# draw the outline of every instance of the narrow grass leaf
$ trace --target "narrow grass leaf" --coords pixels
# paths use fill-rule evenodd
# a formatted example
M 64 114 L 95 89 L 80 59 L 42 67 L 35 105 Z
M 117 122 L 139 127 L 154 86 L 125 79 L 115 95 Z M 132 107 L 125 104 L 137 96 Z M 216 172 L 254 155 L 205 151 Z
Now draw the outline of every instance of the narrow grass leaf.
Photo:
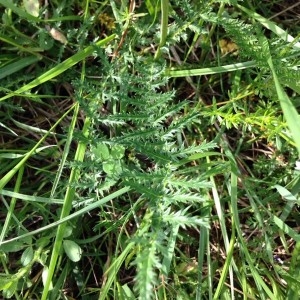
M 162 269 L 161 267 L 162 273 L 163 275 L 167 277 L 170 270 L 171 262 L 174 255 L 175 248 L 176 244 L 176 241 L 179 230 L 180 225 L 176 224 L 178 225 L 173 225 L 171 231 L 170 236 L 168 240 L 167 251 L 162 263 Z
M 300 234 L 299 234 L 293 229 L 279 218 L 278 217 L 274 215 L 270 215 L 271 219 L 278 227 L 279 228 L 286 234 L 295 240 L 295 241 L 300 242 Z
M 31 126 L 27 124 L 19 122 L 13 119 L 11 119 L 15 125 L 22 129 L 23 129 L 30 132 L 43 133 L 43 134 L 47 133 L 47 130 L 41 129 L 37 127 Z M 54 134 L 53 132 L 52 134 Z
M 7 95 L 1 98 L 0 97 L 0 101 L 7 99 L 17 94 L 23 93 L 35 87 L 56 77 L 81 61 L 82 61 L 93 53 L 97 47 L 101 47 L 114 39 L 115 35 L 113 34 L 104 39 L 99 41 L 94 44 L 96 45 L 91 45 L 75 54 L 56 66 L 49 70 L 44 73 L 32 81 L 14 92 Z
M 61 224 L 83 215 L 96 208 L 101 206 L 109 201 L 114 199 L 128 192 L 130 189 L 129 187 L 125 187 L 121 189 L 85 207 L 71 214 L 66 217 L 45 226 L 32 231 L 2 242 L 0 242 L 0 246 L 11 243 L 13 243 L 18 240 L 26 238 L 45 231 L 56 227 Z
M 23 266 L 26 266 L 27 265 L 32 261 L 34 252 L 33 253 L 33 248 L 30 246 L 26 248 L 21 257 L 21 262 Z
M 298 42 L 296 42 L 295 38 L 294 38 L 290 35 L 284 30 L 278 26 L 273 22 L 265 18 L 259 14 L 244 7 L 240 5 L 237 5 L 237 8 L 238 7 L 245 12 L 251 17 L 255 19 L 268 29 L 272 31 L 274 33 L 279 37 L 285 41 L 289 42 L 293 44 L 292 46 L 297 49 L 300 49 L 300 43 Z
M 12 74 L 21 70 L 26 67 L 35 63 L 40 60 L 40 57 L 36 56 L 31 56 L 29 57 L 21 58 L 14 62 L 6 65 L 4 67 L 0 68 L 0 79 L 2 79 Z
M 0 190 L 0 195 L 2 195 L 15 198 L 27 202 L 36 202 L 40 203 L 57 204 L 63 204 L 63 199 L 59 199 L 36 196 L 33 196 L 15 192 L 7 190 Z
M 296 197 L 290 192 L 285 188 L 279 185 L 276 185 L 274 186 L 280 194 L 284 199 L 289 201 L 293 201 L 297 202 L 298 201 Z M 300 205 L 300 202 L 299 203 Z
M 18 134 L 16 133 L 10 128 L 1 122 L 0 121 L 0 126 L 4 128 L 9 131 L 9 132 L 15 136 L 18 136 Z
M 198 252 L 198 280 L 197 287 L 196 300 L 200 300 L 202 299 L 203 287 L 203 277 L 204 261 L 205 255 L 207 251 L 207 246 L 209 243 L 209 229 L 205 227 L 201 226 L 200 229 L 199 245 Z
M 114 259 L 110 266 L 105 272 L 108 275 L 107 280 L 105 284 L 101 289 L 99 295 L 98 300 L 104 300 L 106 299 L 112 284 L 117 277 L 117 274 L 123 263 L 130 252 L 134 248 L 135 244 L 134 242 L 130 242 L 117 258 Z
M 238 201 L 237 192 L 237 180 L 238 178 L 235 171 L 236 167 L 237 166 L 233 166 L 233 170 L 231 173 L 231 199 L 233 219 L 235 223 L 237 235 L 241 244 L 241 248 L 244 254 L 253 278 L 255 281 L 259 294 L 260 299 L 266 298 L 263 291 L 267 294 L 269 298 L 273 300 L 277 300 L 272 292 L 263 280 L 257 270 L 249 251 L 244 239 L 239 218 L 238 208 L 237 199 Z
M 21 161 L 17 164 L 6 174 L 1 178 L 0 183 L 0 190 L 2 190 L 5 186 L 15 174 L 26 162 L 35 152 L 39 147 L 45 140 L 47 137 L 56 127 L 69 113 L 73 108 L 75 106 L 73 105 L 62 117 L 58 119 L 58 120 L 47 132 L 36 144 L 24 157 Z
M 70 125 L 68 131 L 68 133 L 63 152 L 61 160 L 53 183 L 50 195 L 52 197 L 54 197 L 55 192 L 59 183 L 63 169 L 65 165 L 69 151 L 72 140 L 75 127 L 77 123 L 77 119 L 79 111 L 79 104 L 77 103 L 75 107 Z
M 0 34 L 0 40 L 2 40 L 4 42 L 14 46 L 22 52 L 27 53 L 29 53 L 35 56 L 39 59 L 41 59 L 43 56 L 37 52 L 30 49 L 32 48 L 28 47 L 24 47 L 16 42 L 15 40 L 5 35 Z M 0 100 L 1 101 L 2 97 Z
M 165 45 L 167 37 L 168 27 L 168 22 L 169 12 L 168 14 L 169 8 L 169 1 L 167 0 L 161 0 L 161 21 L 160 36 L 160 40 L 158 48 L 155 54 L 155 59 L 158 59 L 161 55 L 161 48 Z
M 205 68 L 195 69 L 190 69 L 186 70 L 182 69 L 181 70 L 171 69 L 166 69 L 165 74 L 167 76 L 176 78 L 176 77 L 197 76 L 215 74 L 217 74 L 227 72 L 231 72 L 244 69 L 256 67 L 256 62 L 254 61 L 249 61 L 247 62 L 239 63 L 227 65 L 222 66 Z
M 225 263 L 221 274 L 220 279 L 213 298 L 215 300 L 219 299 L 222 291 L 224 289 L 224 285 L 229 271 L 232 264 L 232 259 L 236 241 L 235 232 L 235 227 L 234 220 L 232 217 L 232 232 L 228 250 Z M 231 292 L 233 299 L 234 297 L 233 289 L 232 289 Z M 231 280 L 231 287 L 233 288 L 233 284 L 233 280 Z
M 62 222 L 57 228 L 57 230 L 49 265 L 49 271 L 48 275 L 42 295 L 41 299 L 46 300 L 48 297 L 49 289 L 52 278 L 54 274 L 63 241 L 66 224 Z M 61 210 L 60 219 L 67 217 L 70 213 L 72 206 L 72 202 L 75 196 L 75 192 L 74 183 L 78 181 L 80 175 L 80 171 L 77 167 L 73 167 L 70 174 L 69 181 L 69 185 L 66 191 L 64 199 L 64 203 Z M 87 146 L 87 141 L 80 141 L 77 147 L 75 154 L 74 161 L 77 162 L 82 162 L 84 158 L 85 151 Z M 90 118 L 86 118 L 83 126 L 82 133 L 85 138 L 87 138 L 89 134 L 90 124 L 91 121 Z M 76 107 L 78 110 L 78 105 Z
M 300 117 L 296 109 L 291 101 L 288 96 L 283 89 L 280 83 L 277 75 L 275 69 L 272 58 L 270 52 L 267 39 L 262 39 L 262 43 L 264 50 L 268 56 L 267 57 L 267 61 L 271 70 L 273 77 L 278 98 L 283 111 L 284 116 L 286 120 L 297 149 L 298 153 L 298 157 L 300 157 Z
M 17 199 L 13 197 L 11 200 L 9 208 L 6 216 L 5 221 L 2 228 L 0 236 L 0 246 L 1 244 L 8 232 L 9 228 L 10 221 L 14 214 L 15 204 L 16 206 Z M 24 166 L 21 166 L 19 170 L 16 182 L 14 189 L 14 192 L 18 192 L 20 189 L 24 173 Z

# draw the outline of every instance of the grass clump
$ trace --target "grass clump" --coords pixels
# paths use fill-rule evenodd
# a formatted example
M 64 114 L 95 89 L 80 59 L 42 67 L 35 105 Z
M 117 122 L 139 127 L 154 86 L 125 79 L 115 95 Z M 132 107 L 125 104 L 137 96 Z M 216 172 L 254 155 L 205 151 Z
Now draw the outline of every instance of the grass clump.
M 0 287 L 4 298 L 29 299 L 137 299 L 296 299 L 299 294 L 298 254 L 299 250 L 298 217 L 299 167 L 295 167 L 300 151 L 298 103 L 299 84 L 297 28 L 288 28 L 283 18 L 291 18 L 288 14 L 274 22 L 269 19 L 278 13 L 275 8 L 288 3 L 273 7 L 252 1 L 169 1 L 158 2 L 108 1 L 104 3 L 71 1 L 45 3 L 24 1 L 18 4 L 0 0 L 2 14 L 0 71 L 1 87 L 1 172 L 0 187 L 3 224 L 0 237 L 1 268 Z

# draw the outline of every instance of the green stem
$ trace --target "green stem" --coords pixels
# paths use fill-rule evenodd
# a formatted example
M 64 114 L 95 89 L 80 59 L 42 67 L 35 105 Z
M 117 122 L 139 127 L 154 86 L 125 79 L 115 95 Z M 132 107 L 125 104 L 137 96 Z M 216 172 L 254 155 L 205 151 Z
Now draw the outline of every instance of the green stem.
M 165 45 L 167 36 L 168 28 L 168 17 L 169 1 L 167 0 L 161 0 L 161 33 L 160 42 L 154 58 L 157 60 L 161 55 L 161 48 Z

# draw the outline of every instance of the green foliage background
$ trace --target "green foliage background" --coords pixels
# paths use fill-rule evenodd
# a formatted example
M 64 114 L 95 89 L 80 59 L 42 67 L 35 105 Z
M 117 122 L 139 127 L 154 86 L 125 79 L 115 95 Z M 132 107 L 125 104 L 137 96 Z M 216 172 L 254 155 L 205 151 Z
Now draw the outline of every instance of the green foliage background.
M 4 298 L 29 299 L 245 299 L 298 299 L 299 257 L 298 215 L 299 171 L 295 166 L 300 154 L 299 93 L 299 44 L 298 40 L 299 22 L 291 23 L 293 5 L 283 1 L 185 1 L 67 1 L 1 1 L 0 58 L 0 165 L 1 220 L 0 251 L 1 266 L 0 287 Z

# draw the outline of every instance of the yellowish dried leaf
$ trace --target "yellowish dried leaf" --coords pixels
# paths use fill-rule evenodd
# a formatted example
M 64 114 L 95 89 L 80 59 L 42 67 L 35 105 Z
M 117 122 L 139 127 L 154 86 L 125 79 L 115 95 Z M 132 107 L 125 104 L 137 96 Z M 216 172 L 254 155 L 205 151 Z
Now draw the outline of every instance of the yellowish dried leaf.
M 58 30 L 54 28 L 51 28 L 49 32 L 53 39 L 54 39 L 62 43 L 63 44 L 67 44 L 68 41 L 67 40 L 64 34 Z
M 23 0 L 24 7 L 26 11 L 26 12 L 35 17 L 38 17 L 39 15 L 39 9 L 40 7 L 39 0 Z

